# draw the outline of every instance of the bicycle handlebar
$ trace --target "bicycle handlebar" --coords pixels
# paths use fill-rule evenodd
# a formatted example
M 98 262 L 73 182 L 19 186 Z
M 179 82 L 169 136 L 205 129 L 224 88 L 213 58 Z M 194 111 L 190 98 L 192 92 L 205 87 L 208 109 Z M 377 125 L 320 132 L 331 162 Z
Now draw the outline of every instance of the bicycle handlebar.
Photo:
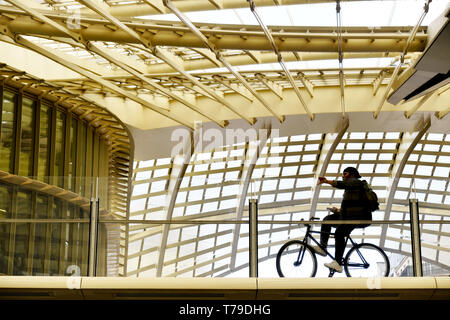
M 316 217 L 312 217 L 310 218 L 311 222 L 313 220 L 320 220 L 320 218 Z M 304 221 L 303 217 L 300 221 Z

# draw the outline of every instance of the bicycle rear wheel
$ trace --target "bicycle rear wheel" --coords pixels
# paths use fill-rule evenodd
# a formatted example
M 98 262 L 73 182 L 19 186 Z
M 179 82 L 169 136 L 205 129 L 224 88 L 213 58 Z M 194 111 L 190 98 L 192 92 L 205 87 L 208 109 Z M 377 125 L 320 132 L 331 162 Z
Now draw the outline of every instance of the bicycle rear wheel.
M 390 267 L 389 259 L 383 250 L 378 246 L 368 243 L 361 243 L 351 248 L 347 254 L 344 261 L 344 267 L 347 277 L 386 277 L 389 275 Z
M 277 271 L 280 277 L 297 278 L 314 277 L 317 270 L 317 260 L 313 249 L 302 241 L 294 240 L 286 243 L 281 247 L 277 255 L 276 262 Z

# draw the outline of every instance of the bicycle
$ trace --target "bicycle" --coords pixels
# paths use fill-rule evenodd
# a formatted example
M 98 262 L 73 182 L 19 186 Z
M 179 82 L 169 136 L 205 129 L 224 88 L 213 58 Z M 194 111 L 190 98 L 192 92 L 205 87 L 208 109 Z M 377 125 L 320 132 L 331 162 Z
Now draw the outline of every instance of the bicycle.
M 315 251 L 308 243 L 309 239 L 319 246 L 319 242 L 310 234 L 315 233 L 319 234 L 322 232 L 311 230 L 312 226 L 306 223 L 307 230 L 303 240 L 293 240 L 289 241 L 282 246 L 278 252 L 276 260 L 276 265 L 278 273 L 280 277 L 315 277 L 317 270 L 317 259 Z M 345 246 L 349 240 L 352 246 L 344 257 L 341 264 L 345 271 L 347 277 L 388 277 L 390 269 L 389 259 L 383 250 L 379 247 L 370 243 L 356 243 L 349 235 L 346 238 Z M 327 256 L 334 260 L 334 256 L 325 249 Z M 329 277 L 332 277 L 336 271 L 330 268 Z M 314 217 L 310 220 L 321 220 Z M 334 233 L 329 234 L 334 236 Z

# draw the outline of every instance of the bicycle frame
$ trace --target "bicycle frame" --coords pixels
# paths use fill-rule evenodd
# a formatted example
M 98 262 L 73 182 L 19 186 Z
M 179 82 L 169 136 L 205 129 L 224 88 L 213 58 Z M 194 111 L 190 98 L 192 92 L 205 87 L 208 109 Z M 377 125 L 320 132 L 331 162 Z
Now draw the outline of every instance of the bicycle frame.
M 381 248 L 369 243 L 358 243 L 353 240 L 349 233 L 345 238 L 345 248 L 346 253 L 343 257 L 340 263 L 344 268 L 347 275 L 351 278 L 352 274 L 357 274 L 360 272 L 352 269 L 366 269 L 373 273 L 371 265 L 377 266 L 378 261 L 386 262 L 383 274 L 383 276 L 388 276 L 389 268 L 389 259 Z M 303 238 L 291 240 L 284 244 L 278 252 L 276 261 L 278 274 L 282 277 L 285 276 L 280 263 L 281 257 L 287 254 L 292 256 L 285 261 L 290 261 L 291 265 L 300 266 L 306 256 L 305 252 L 312 255 L 313 269 L 310 269 L 314 277 L 317 270 L 317 254 L 311 246 L 311 242 L 320 247 L 320 243 L 312 234 L 321 234 L 321 231 L 313 231 L 311 224 L 304 224 L 307 229 Z M 377 252 L 378 257 L 372 264 L 373 257 L 371 251 L 365 256 L 368 249 Z M 335 261 L 335 257 L 325 248 L 325 255 Z M 336 271 L 332 268 L 329 268 L 329 277 L 332 277 Z M 329 235 L 335 237 L 336 233 L 329 232 Z M 300 245 L 298 250 L 290 245 L 296 246 Z M 310 220 L 320 220 L 314 217 Z M 375 271 L 376 273 L 381 270 Z M 362 274 L 366 274 L 364 271 Z
M 318 247 L 321 244 L 310 234 L 321 234 L 321 231 L 315 231 L 311 230 L 311 225 L 306 224 L 307 230 L 305 236 L 302 241 L 307 244 L 308 244 L 308 239 L 312 240 Z M 353 267 L 367 268 L 369 265 L 364 257 L 361 252 L 357 249 L 356 250 L 363 263 L 351 263 L 347 265 Z M 355 246 L 358 244 L 348 235 L 345 240 L 345 246 L 346 248 L 347 244 L 349 240 L 353 248 Z M 326 249 L 325 248 L 325 252 L 331 259 L 335 260 L 335 257 Z M 341 265 L 345 264 L 344 263 L 345 258 L 343 258 Z M 334 233 L 329 232 L 331 236 L 334 236 Z

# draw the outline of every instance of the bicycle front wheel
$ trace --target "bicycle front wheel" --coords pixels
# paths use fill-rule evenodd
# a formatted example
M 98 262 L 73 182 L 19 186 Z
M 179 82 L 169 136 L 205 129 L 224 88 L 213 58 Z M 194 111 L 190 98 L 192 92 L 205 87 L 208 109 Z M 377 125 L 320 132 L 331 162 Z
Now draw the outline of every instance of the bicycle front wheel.
M 288 242 L 281 247 L 277 255 L 276 262 L 277 271 L 280 277 L 297 278 L 314 277 L 317 270 L 317 260 L 314 252 L 312 248 L 303 242 L 296 240 Z
M 344 263 L 344 267 L 347 277 L 386 277 L 389 275 L 390 267 L 389 259 L 383 250 L 378 246 L 368 243 L 361 243 L 351 248 L 346 256 Z

